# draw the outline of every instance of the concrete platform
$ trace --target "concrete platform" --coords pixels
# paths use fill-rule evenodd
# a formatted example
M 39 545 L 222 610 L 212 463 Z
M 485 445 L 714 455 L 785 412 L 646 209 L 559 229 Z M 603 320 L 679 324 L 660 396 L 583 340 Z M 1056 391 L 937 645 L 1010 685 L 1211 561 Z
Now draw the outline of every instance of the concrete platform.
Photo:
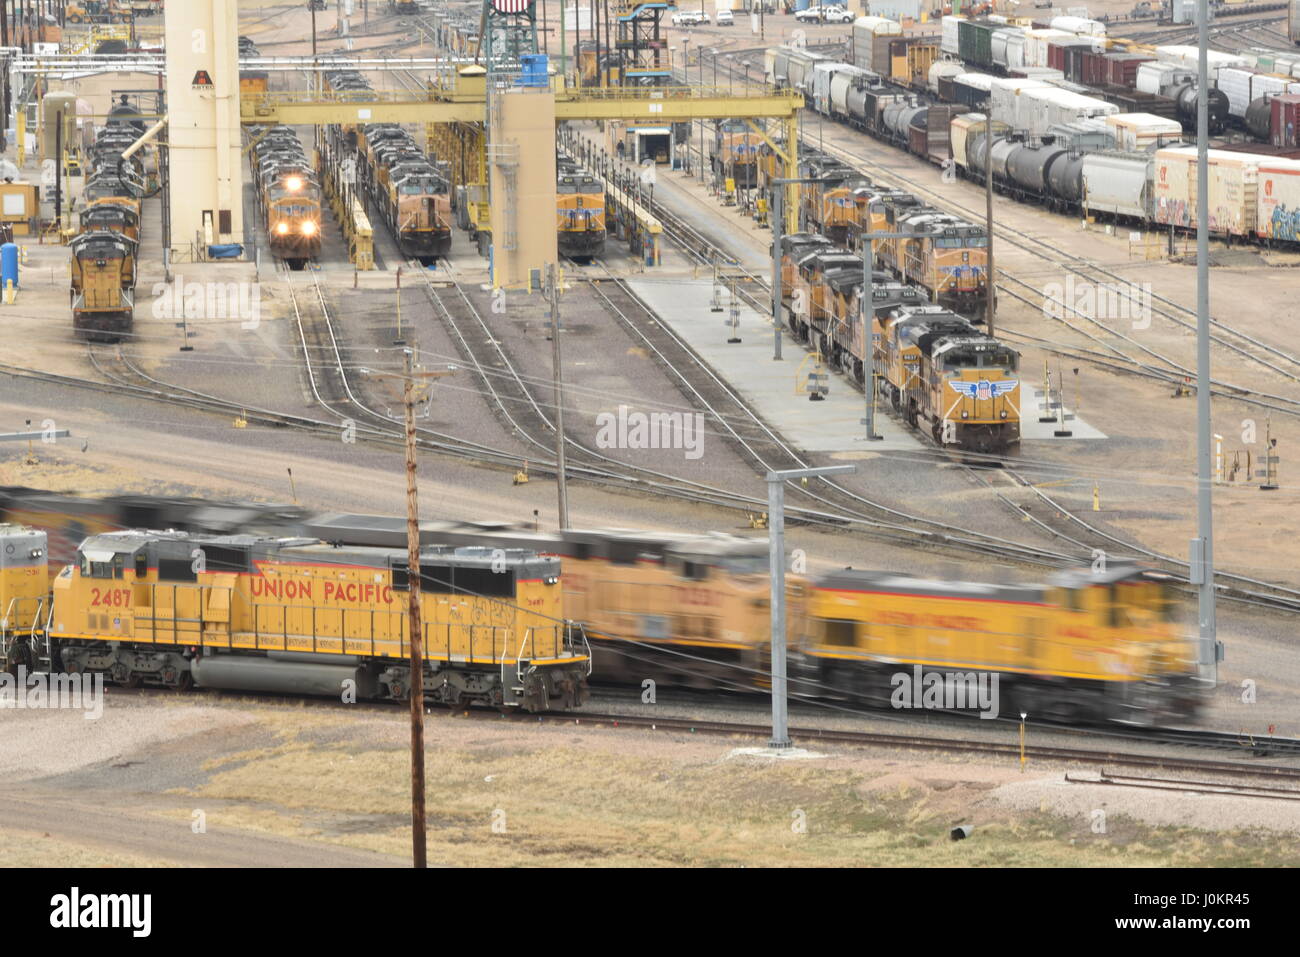
M 859 423 L 865 413 L 863 394 L 843 376 L 832 373 L 828 380 L 830 391 L 823 401 L 811 402 L 803 386 L 814 364 L 803 346 L 784 336 L 782 362 L 773 361 L 773 330 L 769 318 L 742 304 L 739 317 L 739 344 L 726 343 L 732 335 L 725 289 L 722 314 L 711 312 L 712 280 L 664 279 L 630 279 L 631 288 L 725 380 L 752 404 L 765 420 L 796 446 L 808 452 L 873 452 L 923 449 L 922 441 L 886 415 L 882 406 L 877 405 L 876 426 L 884 440 L 867 443 L 862 437 L 866 428 Z
M 1063 442 L 1078 440 L 1090 440 L 1105 439 L 1109 437 L 1082 419 L 1068 406 L 1064 407 L 1065 416 L 1076 415 L 1074 419 L 1066 418 L 1064 428 L 1073 434 L 1069 436 L 1057 436 L 1053 433 L 1062 427 L 1059 421 L 1039 422 L 1038 418 L 1044 399 L 1044 388 L 1033 388 L 1033 401 L 1025 402 L 1022 409 L 1021 430 L 1022 441 L 1040 441 Z

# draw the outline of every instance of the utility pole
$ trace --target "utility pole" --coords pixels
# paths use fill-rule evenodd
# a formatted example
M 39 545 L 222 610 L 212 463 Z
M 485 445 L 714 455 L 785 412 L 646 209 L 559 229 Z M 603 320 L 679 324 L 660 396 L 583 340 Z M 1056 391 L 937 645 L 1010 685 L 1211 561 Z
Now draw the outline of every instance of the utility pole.
M 421 583 L 419 548 L 416 433 L 414 407 L 413 350 L 404 349 L 404 399 L 407 494 L 408 594 L 408 619 L 410 662 L 411 769 L 412 791 L 413 866 L 418 869 L 427 867 L 423 700 L 423 658 L 420 599 Z
M 441 377 L 454 374 L 454 369 L 419 373 L 414 371 L 414 350 L 405 348 L 404 353 L 404 369 L 402 374 L 374 373 L 379 378 L 400 378 L 403 382 L 405 434 L 405 460 L 407 495 L 407 535 L 408 563 L 407 574 L 410 671 L 409 687 L 411 736 L 412 824 L 413 868 L 427 868 L 424 741 L 423 662 L 421 608 L 420 601 L 421 585 L 417 474 L 417 435 L 415 422 L 416 380 Z
M 993 136 L 992 104 L 991 100 L 987 103 L 985 156 L 986 176 L 986 251 L 987 255 L 986 274 L 986 303 L 985 312 L 986 332 L 989 337 L 995 337 L 995 294 L 993 228 L 993 180 L 991 158 L 991 149 Z
M 1209 277 L 1208 196 L 1208 68 L 1209 0 L 1198 0 L 1198 104 L 1197 127 L 1198 172 L 1197 219 L 1197 391 L 1198 533 L 1192 544 L 1190 562 L 1191 581 L 1198 586 L 1198 614 L 1201 664 L 1207 667 L 1215 687 L 1218 679 L 1218 652 L 1213 555 L 1212 484 L 1212 458 Z
M 787 695 L 784 524 L 784 485 L 787 481 L 812 477 L 856 472 L 857 468 L 854 464 L 828 467 L 773 471 L 767 473 L 769 509 L 768 515 L 770 590 L 770 645 L 772 704 L 772 736 L 769 746 L 773 748 L 787 748 L 791 746 L 788 729 Z
M 551 335 L 553 347 L 553 392 L 555 407 L 558 511 L 559 529 L 569 528 L 569 519 L 567 495 L 567 477 L 564 420 L 564 401 L 560 337 L 559 276 L 555 264 L 549 264 L 547 268 L 547 291 L 551 313 Z

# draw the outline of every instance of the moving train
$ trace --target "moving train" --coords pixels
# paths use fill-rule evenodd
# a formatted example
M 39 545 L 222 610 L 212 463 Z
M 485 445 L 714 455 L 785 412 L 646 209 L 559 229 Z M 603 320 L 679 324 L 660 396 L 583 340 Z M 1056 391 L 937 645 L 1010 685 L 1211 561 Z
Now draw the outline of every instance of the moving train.
M 296 132 L 290 127 L 279 126 L 271 128 L 252 128 L 251 134 L 250 164 L 257 190 L 258 208 L 267 232 L 269 247 L 274 256 L 285 261 L 291 269 L 300 270 L 311 260 L 319 256 L 322 240 L 322 189 L 316 177 L 314 164 L 305 151 Z
M 87 502 L 24 489 L 0 490 L 0 519 L 25 516 L 54 524 L 5 525 L 0 537 L 16 549 L 0 551 L 0 600 L 9 623 L 0 635 L 3 663 L 98 671 L 119 682 L 336 694 L 346 678 L 367 696 L 401 698 L 409 687 L 401 644 L 405 525 L 399 518 L 310 513 L 294 508 L 139 499 Z M 757 690 L 769 667 L 767 541 L 727 535 L 574 530 L 551 534 L 502 523 L 422 523 L 422 589 L 427 624 L 425 689 L 431 701 L 533 709 L 570 707 L 584 698 L 587 677 L 640 683 L 646 678 L 696 687 Z M 792 693 L 887 707 L 889 685 L 915 669 L 1000 677 L 1003 712 L 1026 710 L 1043 719 L 1151 724 L 1191 718 L 1201 703 L 1193 640 L 1179 633 L 1174 595 L 1161 575 L 1115 564 L 1104 575 L 1064 572 L 1043 584 L 1016 586 L 921 580 L 899 572 L 842 571 L 787 579 Z M 224 526 L 218 531 L 101 531 L 88 534 L 66 567 L 41 554 L 62 509 L 77 521 L 118 511 Z M 32 586 L 44 576 L 48 562 L 53 589 Z
M 565 157 L 557 157 L 557 246 L 559 255 L 580 262 L 589 262 L 604 255 L 607 231 L 606 226 L 604 183 L 599 176 Z
M 71 258 L 70 302 L 75 335 L 92 341 L 117 341 L 132 332 L 141 227 L 142 200 L 150 189 L 143 151 L 125 159 L 124 154 L 145 130 L 137 110 L 123 97 L 110 111 L 106 124 L 97 134 L 87 156 L 89 162 L 84 191 L 84 205 L 79 215 L 79 233 L 69 243 Z
M 452 222 L 450 175 L 446 164 L 432 161 L 403 127 L 393 122 L 331 126 L 326 135 L 332 139 L 331 152 L 333 156 L 355 158 L 357 187 L 388 225 L 403 256 L 419 260 L 425 266 L 449 254 L 452 237 Z M 369 80 L 355 70 L 329 70 L 324 73 L 329 89 L 345 99 L 349 96 L 363 99 L 374 96 Z
M 6 667 L 47 667 L 69 673 L 96 673 L 128 688 L 146 684 L 185 690 L 193 686 L 382 699 L 408 699 L 412 683 L 407 608 L 410 585 L 406 549 L 349 546 L 306 538 L 118 530 L 86 537 L 75 559 L 54 577 L 50 598 L 32 596 L 30 582 L 47 578 L 39 547 L 21 530 L 26 588 L 0 597 L 27 629 L 5 634 Z M 528 551 L 434 546 L 420 550 L 420 584 L 425 700 L 452 706 L 474 704 L 531 711 L 573 708 L 585 700 L 590 658 L 580 632 L 564 620 L 560 562 Z

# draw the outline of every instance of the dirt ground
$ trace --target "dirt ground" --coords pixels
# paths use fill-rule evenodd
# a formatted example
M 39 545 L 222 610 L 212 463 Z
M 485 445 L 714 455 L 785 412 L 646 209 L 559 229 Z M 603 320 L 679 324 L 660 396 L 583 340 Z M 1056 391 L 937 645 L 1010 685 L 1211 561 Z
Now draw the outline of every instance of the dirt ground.
M 1123 792 L 1064 783 L 1062 768 L 985 759 L 944 758 L 892 750 L 833 750 L 780 761 L 743 753 L 762 741 L 519 721 L 438 712 L 428 718 L 426 764 L 430 864 L 453 866 L 669 866 L 1284 865 L 1300 863 L 1294 840 L 1300 818 L 1282 801 L 1173 796 L 1156 801 Z M 21 713 L 0 803 L 7 865 L 136 866 L 404 864 L 410 849 L 408 726 L 402 709 L 347 710 L 207 695 L 200 705 L 163 695 L 110 698 L 100 723 L 69 712 Z M 973 826 L 972 838 L 955 844 L 948 833 L 957 825 Z M 74 755 L 51 765 L 47 755 L 60 750 Z M 104 724 L 88 737 L 85 725 Z

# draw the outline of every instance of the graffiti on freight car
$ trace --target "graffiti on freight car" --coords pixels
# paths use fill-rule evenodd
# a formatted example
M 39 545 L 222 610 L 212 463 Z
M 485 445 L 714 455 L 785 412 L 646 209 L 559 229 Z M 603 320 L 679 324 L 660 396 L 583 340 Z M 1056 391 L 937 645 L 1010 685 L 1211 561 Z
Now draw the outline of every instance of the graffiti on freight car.
M 1300 208 L 1290 210 L 1284 205 L 1278 205 L 1273 211 L 1270 222 L 1269 235 L 1273 239 L 1293 242 L 1297 241 L 1300 234 Z

